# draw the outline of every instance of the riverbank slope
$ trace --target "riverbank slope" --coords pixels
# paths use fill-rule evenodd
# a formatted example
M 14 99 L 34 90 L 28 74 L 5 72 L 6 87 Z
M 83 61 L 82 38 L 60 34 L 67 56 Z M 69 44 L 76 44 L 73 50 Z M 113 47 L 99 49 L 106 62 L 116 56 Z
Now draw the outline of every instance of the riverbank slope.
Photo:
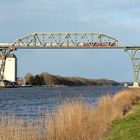
M 121 119 L 114 121 L 113 122 L 111 127 L 111 131 L 110 132 L 105 140 L 140 140 L 140 101 L 139 104 L 134 106 L 130 113 Z

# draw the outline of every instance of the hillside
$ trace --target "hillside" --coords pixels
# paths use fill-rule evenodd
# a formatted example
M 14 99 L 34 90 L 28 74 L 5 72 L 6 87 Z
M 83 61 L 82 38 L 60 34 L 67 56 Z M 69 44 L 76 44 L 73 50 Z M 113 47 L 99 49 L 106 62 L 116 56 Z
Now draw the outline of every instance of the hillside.
M 33 85 L 39 85 L 54 86 L 58 85 L 67 86 L 74 86 L 91 85 L 101 86 L 104 85 L 109 85 L 116 86 L 121 84 L 117 82 L 112 80 L 104 79 L 90 79 L 79 77 L 65 77 L 57 75 L 53 75 L 46 72 L 36 75 L 33 75 L 28 73 L 24 78 L 26 82 L 25 82 L 28 86 L 28 84 Z

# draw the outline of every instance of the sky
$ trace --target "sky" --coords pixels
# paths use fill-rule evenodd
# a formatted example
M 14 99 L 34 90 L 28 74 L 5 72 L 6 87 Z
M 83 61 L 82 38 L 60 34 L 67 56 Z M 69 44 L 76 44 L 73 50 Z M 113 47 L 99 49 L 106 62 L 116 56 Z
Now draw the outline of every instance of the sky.
M 0 42 L 14 42 L 17 38 L 33 32 L 98 32 L 106 34 L 114 37 L 118 39 L 120 44 L 131 45 L 140 45 L 140 1 L 138 0 L 81 0 L 10 0 L 0 0 Z M 18 59 L 18 76 L 21 77 L 28 72 L 35 74 L 43 72 L 47 72 L 58 75 L 67 76 L 77 76 L 95 79 L 103 78 L 112 79 L 118 81 L 133 81 L 133 74 L 132 70 L 131 61 L 128 56 L 127 53 L 122 50 L 114 50 L 104 49 L 96 50 L 92 49 L 82 50 L 41 50 L 37 50 L 18 50 L 14 52 Z

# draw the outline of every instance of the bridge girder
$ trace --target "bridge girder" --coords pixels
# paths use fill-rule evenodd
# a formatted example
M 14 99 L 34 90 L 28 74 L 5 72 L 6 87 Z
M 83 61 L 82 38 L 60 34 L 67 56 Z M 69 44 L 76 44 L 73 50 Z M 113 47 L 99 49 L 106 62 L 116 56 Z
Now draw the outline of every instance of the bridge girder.
M 55 33 L 51 32 L 53 33 L 34 33 L 15 39 L 17 40 L 13 43 L 12 44 L 9 49 L 11 50 L 23 48 L 92 48 L 99 47 L 97 48 L 103 47 L 107 48 L 112 47 L 118 47 L 118 40 L 114 38 L 104 34 L 98 33 L 89 33 L 85 32 L 81 33 Z

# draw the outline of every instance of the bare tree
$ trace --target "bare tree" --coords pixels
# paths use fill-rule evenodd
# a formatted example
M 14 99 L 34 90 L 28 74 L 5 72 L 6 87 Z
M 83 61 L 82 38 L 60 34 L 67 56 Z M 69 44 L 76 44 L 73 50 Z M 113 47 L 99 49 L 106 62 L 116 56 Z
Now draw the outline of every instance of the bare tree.
M 28 85 L 28 82 L 30 78 L 30 77 L 34 76 L 30 73 L 26 73 L 24 77 L 23 78 L 23 83 L 24 85 Z

